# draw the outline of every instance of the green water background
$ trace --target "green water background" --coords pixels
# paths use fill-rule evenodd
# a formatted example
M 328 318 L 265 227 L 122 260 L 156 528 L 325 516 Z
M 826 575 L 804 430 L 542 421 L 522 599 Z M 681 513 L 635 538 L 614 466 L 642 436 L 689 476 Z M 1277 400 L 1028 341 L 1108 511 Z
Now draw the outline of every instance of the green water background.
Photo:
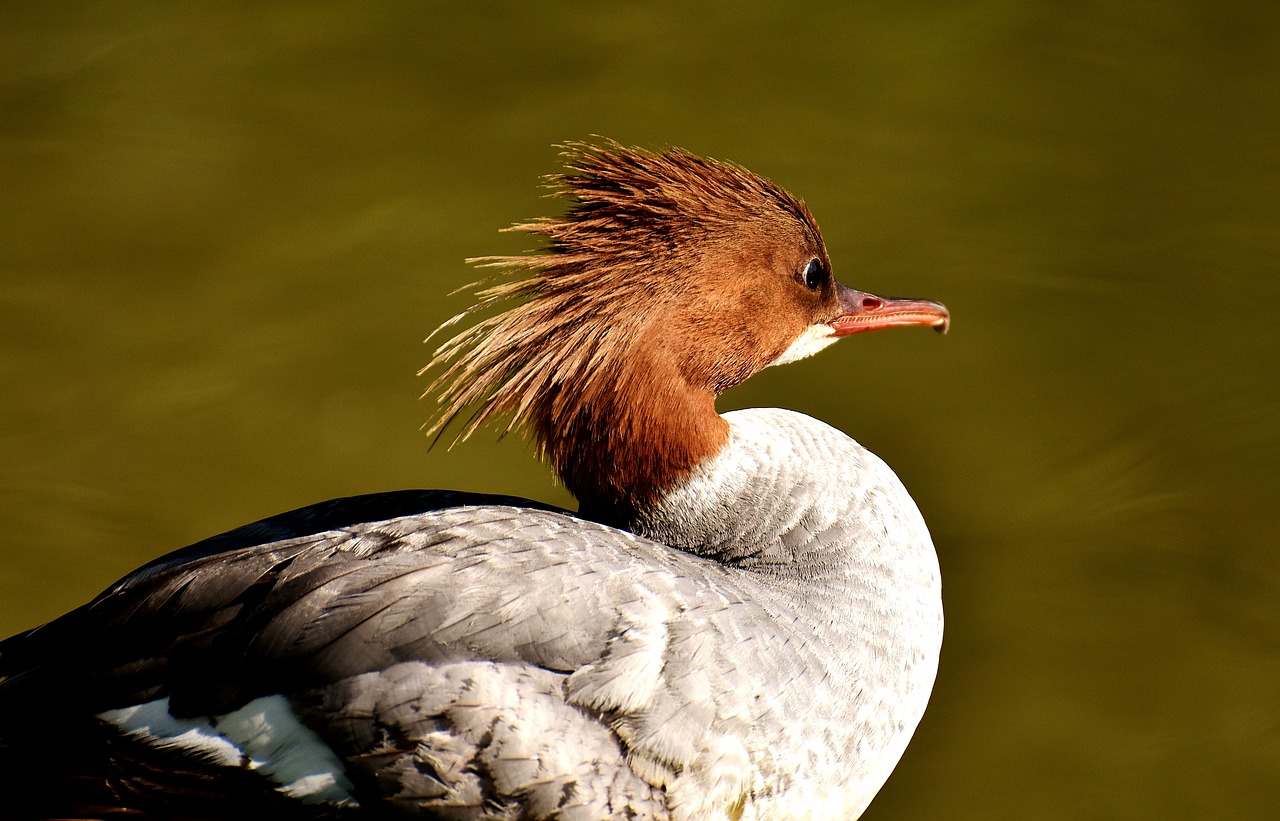
M 948 631 L 937 692 L 916 739 L 867 819 L 1236 819 L 1273 817 L 1280 788 L 1280 321 L 1280 4 L 1269 2 L 991 3 L 4 3 L 0 16 L 0 634 L 25 629 L 83 602 L 124 572 L 167 550 L 273 512 L 336 496 L 403 487 L 454 487 L 569 502 L 521 439 L 482 435 L 454 451 L 430 450 L 418 428 L 431 409 L 418 399 L 426 333 L 466 304 L 447 292 L 475 277 L 464 257 L 525 250 L 529 240 L 496 229 L 554 209 L 534 184 L 557 165 L 552 143 L 599 134 L 655 148 L 671 144 L 745 164 L 805 197 L 822 224 L 839 277 L 865 290 L 939 298 L 954 311 L 952 335 L 902 331 L 852 339 L 811 360 L 765 373 L 722 399 L 721 408 L 783 404 L 836 424 L 884 456 L 907 482 L 931 525 L 944 568 Z

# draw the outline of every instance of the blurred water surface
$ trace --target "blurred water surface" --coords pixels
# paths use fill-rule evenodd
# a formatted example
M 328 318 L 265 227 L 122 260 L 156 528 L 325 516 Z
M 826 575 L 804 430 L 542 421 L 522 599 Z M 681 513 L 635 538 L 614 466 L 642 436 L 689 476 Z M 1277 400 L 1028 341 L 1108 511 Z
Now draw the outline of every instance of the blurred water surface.
M 466 303 L 448 292 L 475 277 L 464 257 L 525 250 L 530 242 L 495 229 L 552 210 L 535 181 L 557 166 L 553 142 L 599 134 L 655 148 L 673 144 L 747 165 L 806 197 L 822 224 L 840 277 L 859 288 L 942 299 L 956 316 L 951 336 L 904 331 L 851 340 L 812 360 L 766 373 L 724 398 L 721 408 L 783 404 L 833 422 L 885 456 L 909 485 L 930 522 L 944 566 L 949 627 L 938 691 L 914 744 L 867 818 L 1268 818 L 1280 793 L 1280 434 L 1280 283 L 1280 5 L 1272 2 L 1036 4 L 995 1 L 940 4 L 559 4 L 277 3 L 273 4 L 11 3 L 0 7 L 0 604 L 0 634 L 25 629 L 83 602 L 124 572 L 157 554 L 261 516 L 329 497 L 401 487 L 450 487 L 513 493 L 569 505 L 523 440 L 484 435 L 452 451 L 431 450 L 420 432 L 426 333 Z

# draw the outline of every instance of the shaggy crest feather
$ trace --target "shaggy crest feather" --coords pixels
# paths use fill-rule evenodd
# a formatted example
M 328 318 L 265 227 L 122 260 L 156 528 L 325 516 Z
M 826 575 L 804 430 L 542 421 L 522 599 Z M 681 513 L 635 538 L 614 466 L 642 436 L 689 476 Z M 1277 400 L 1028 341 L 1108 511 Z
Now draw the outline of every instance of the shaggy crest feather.
M 477 303 L 443 324 L 431 338 L 492 309 L 511 306 L 464 329 L 440 345 L 424 372 L 440 369 L 426 393 L 436 395 L 439 409 L 425 430 L 436 437 L 469 408 L 476 408 L 453 441 L 465 440 L 491 418 L 509 416 L 503 434 L 519 426 L 530 426 L 540 447 L 582 502 L 581 489 L 569 480 L 556 437 L 578 425 L 583 414 L 624 413 L 614 397 L 626 369 L 639 367 L 634 352 L 671 308 L 699 286 L 697 271 L 720 254 L 732 254 L 745 236 L 770 237 L 781 231 L 808 234 L 816 248 L 822 248 L 819 230 L 804 203 L 773 183 L 737 165 L 699 157 L 676 147 L 656 153 L 611 142 L 599 146 L 583 143 L 565 144 L 566 171 L 546 177 L 549 189 L 571 203 L 564 216 L 539 219 L 507 228 L 547 238 L 543 251 L 528 255 L 482 257 L 470 261 L 499 273 L 474 285 Z M 759 369 L 743 366 L 710 384 L 693 386 L 717 394 Z

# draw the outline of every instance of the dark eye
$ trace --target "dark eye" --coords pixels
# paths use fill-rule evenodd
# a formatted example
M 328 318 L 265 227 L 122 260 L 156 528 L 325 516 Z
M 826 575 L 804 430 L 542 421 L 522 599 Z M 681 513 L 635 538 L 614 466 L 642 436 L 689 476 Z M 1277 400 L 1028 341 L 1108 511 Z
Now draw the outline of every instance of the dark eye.
M 812 259 L 807 263 L 800 276 L 806 287 L 812 290 L 817 290 L 826 280 L 828 273 L 821 261 L 817 259 Z

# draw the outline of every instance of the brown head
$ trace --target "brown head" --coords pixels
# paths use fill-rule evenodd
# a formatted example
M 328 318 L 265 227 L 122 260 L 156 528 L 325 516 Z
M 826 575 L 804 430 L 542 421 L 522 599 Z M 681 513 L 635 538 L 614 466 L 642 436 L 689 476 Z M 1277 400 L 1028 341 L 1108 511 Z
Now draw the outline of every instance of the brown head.
M 479 321 L 441 345 L 428 368 L 442 368 L 428 392 L 437 392 L 441 409 L 428 431 L 436 433 L 470 406 L 477 409 L 458 437 L 465 438 L 492 416 L 509 416 L 506 430 L 528 424 L 560 476 L 588 514 L 608 521 L 626 521 L 725 445 L 729 427 L 714 409 L 714 397 L 769 365 L 801 358 L 844 335 L 885 327 L 921 324 L 945 330 L 949 315 L 939 303 L 878 297 L 836 283 L 819 229 L 804 203 L 774 184 L 742 168 L 674 149 L 658 154 L 611 144 L 570 144 L 566 172 L 550 178 L 556 193 L 572 201 L 567 214 L 514 227 L 549 239 L 547 250 L 536 255 L 482 258 L 479 262 L 510 276 L 478 292 L 478 305 L 441 326 L 446 328 L 496 304 L 514 303 L 501 313 Z

